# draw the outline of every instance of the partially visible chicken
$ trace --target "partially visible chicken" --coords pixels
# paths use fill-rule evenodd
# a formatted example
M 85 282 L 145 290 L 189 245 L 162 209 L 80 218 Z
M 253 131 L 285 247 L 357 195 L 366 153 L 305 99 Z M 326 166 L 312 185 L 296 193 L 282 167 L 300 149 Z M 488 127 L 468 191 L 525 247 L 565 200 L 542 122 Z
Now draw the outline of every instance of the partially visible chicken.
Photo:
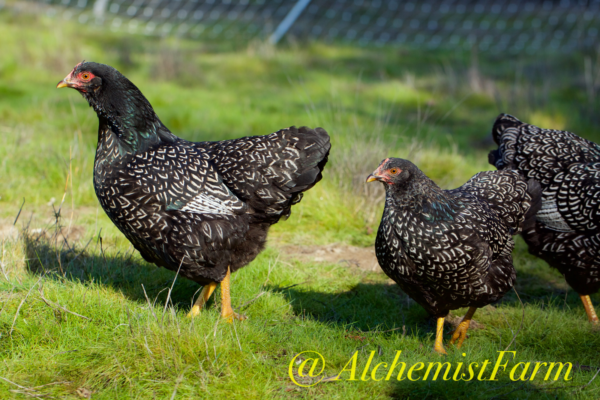
M 513 169 L 528 178 L 533 178 L 540 182 L 543 192 L 542 207 L 536 216 L 537 222 L 522 233 L 531 253 L 541 258 L 564 275 L 567 282 L 580 296 L 590 322 L 598 325 L 599 321 L 589 295 L 600 291 L 600 146 L 569 132 L 557 130 L 543 129 L 522 122 L 510 115 L 501 114 L 495 122 L 492 133 L 499 149 L 491 151 L 488 160 L 500 170 Z
M 195 316 L 221 281 L 222 316 L 228 320 L 245 318 L 233 312 L 230 297 L 230 274 L 250 263 L 264 248 L 269 227 L 290 214 L 292 206 L 300 201 L 304 191 L 309 190 L 319 181 L 331 147 L 328 134 L 323 129 L 287 128 L 268 135 L 215 142 L 193 143 L 177 137 L 161 122 L 148 101 L 134 84 L 111 66 L 86 61 L 77 65 L 56 87 L 70 87 L 79 91 L 97 113 L 99 120 L 98 142 L 94 170 L 94 187 L 101 205 L 109 217 L 147 261 L 174 271 L 204 287 L 189 315 Z
M 458 189 L 442 190 L 410 161 L 389 157 L 368 177 L 367 182 L 378 180 L 384 184 L 386 191 L 385 207 L 376 240 L 376 256 L 383 271 L 411 297 L 438 320 L 434 351 L 445 354 L 442 337 L 444 318 L 451 310 L 463 307 L 470 307 L 468 312 L 452 336 L 451 344 L 458 340 L 458 348 L 462 345 L 475 310 L 498 300 L 513 286 L 516 277 L 512 261 L 513 235 L 518 234 L 539 208 L 540 188 L 536 181 L 527 181 L 514 171 L 480 172 Z

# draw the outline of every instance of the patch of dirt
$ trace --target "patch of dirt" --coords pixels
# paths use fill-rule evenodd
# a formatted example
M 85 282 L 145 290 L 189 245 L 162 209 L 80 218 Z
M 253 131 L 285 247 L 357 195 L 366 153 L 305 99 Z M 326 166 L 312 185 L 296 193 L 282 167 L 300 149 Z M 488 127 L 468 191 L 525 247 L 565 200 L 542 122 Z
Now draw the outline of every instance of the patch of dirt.
M 16 227 L 11 224 L 0 224 L 0 240 L 13 239 L 17 238 L 18 234 L 18 230 L 17 227 Z
M 353 246 L 344 244 L 335 243 L 330 245 L 320 246 L 309 246 L 287 245 L 281 247 L 282 254 L 285 258 L 311 262 L 324 262 L 332 264 L 344 264 L 348 266 L 354 266 L 366 271 L 373 272 L 382 272 L 375 255 L 375 251 L 373 247 L 367 248 Z
M 86 231 L 85 227 L 78 225 L 71 225 L 70 227 L 68 226 L 61 227 L 59 234 L 59 237 L 64 237 L 71 242 L 75 242 L 81 240 Z M 54 237 L 57 233 L 53 227 L 48 230 L 39 229 L 32 230 L 31 233 L 38 235 L 43 233 L 46 237 L 50 238 Z
M 86 229 L 85 227 L 78 225 L 69 226 L 62 227 L 59 234 L 59 237 L 63 237 L 70 241 L 79 241 L 85 233 Z M 21 230 L 19 229 L 11 223 L 3 223 L 0 220 L 0 240 L 15 239 L 19 236 Z M 42 237 L 51 238 L 55 236 L 57 232 L 53 227 L 47 230 L 43 228 L 31 228 L 27 231 L 33 238 Z

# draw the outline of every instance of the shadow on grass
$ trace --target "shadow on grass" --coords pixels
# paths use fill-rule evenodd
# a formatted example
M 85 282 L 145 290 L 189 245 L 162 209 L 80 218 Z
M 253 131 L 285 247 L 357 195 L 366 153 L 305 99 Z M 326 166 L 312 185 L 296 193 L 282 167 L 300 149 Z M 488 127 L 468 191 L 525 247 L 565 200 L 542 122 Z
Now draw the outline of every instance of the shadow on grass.
M 499 351 L 504 349 L 516 334 L 516 343 L 511 347 L 537 352 L 543 347 L 560 357 L 564 356 L 574 363 L 600 365 L 600 358 L 590 359 L 590 354 L 594 354 L 594 347 L 598 345 L 598 332 L 587 321 L 579 297 L 572 291 L 565 297 L 565 290 L 544 282 L 544 291 L 532 290 L 532 295 L 523 295 L 527 288 L 523 287 L 519 290 L 525 309 L 525 319 L 521 318 L 522 306 L 514 291 L 509 292 L 495 307 L 487 307 L 479 310 L 471 327 L 471 332 L 498 346 Z M 418 339 L 425 348 L 432 347 L 435 337 L 436 321 L 420 306 L 410 299 L 396 284 L 385 283 L 360 283 L 351 289 L 340 293 L 323 292 L 297 287 L 282 289 L 271 287 L 272 291 L 281 291 L 290 302 L 296 315 L 305 315 L 312 319 L 337 326 L 351 335 L 360 335 L 364 332 L 381 332 L 387 336 L 401 338 L 405 336 Z M 462 319 L 465 310 L 456 310 L 451 312 L 444 326 L 444 338 L 447 343 L 456 326 Z M 539 282 L 536 274 L 524 278 L 523 283 L 530 280 Z M 575 335 L 571 331 L 571 327 L 578 327 Z M 473 332 L 480 328 L 484 329 L 479 333 Z M 524 298 L 532 299 L 529 304 Z M 475 346 L 481 346 L 481 339 Z
M 392 391 L 391 398 L 396 399 L 454 399 L 464 397 L 475 399 L 498 400 L 503 399 L 573 399 L 575 395 L 563 389 L 571 388 L 574 390 L 578 387 L 572 384 L 558 382 L 547 388 L 541 388 L 530 382 L 514 382 L 505 377 L 493 382 L 474 379 L 470 381 L 453 380 L 443 381 L 441 373 L 437 380 L 433 380 L 410 382 L 398 382 Z
M 381 330 L 393 330 L 405 334 L 413 330 L 423 331 L 422 335 L 429 331 L 434 332 L 434 325 L 432 320 L 425 311 L 405 294 L 401 290 L 397 285 L 386 283 L 359 283 L 350 290 L 339 293 L 322 292 L 311 290 L 305 290 L 294 287 L 288 289 L 275 286 L 266 286 L 270 290 L 276 292 L 282 292 L 288 299 L 297 315 L 305 314 L 316 320 L 343 326 L 347 328 L 362 331 Z
M 296 287 L 285 289 L 274 286 L 269 287 L 270 290 L 283 292 L 291 303 L 296 314 L 308 313 L 316 320 L 344 325 L 351 325 L 360 330 L 367 331 L 379 327 L 383 330 L 406 326 L 406 330 L 415 326 L 429 334 L 435 332 L 435 320 L 420 306 L 412 300 L 396 285 L 391 283 L 360 283 L 350 290 L 340 293 L 317 292 L 312 290 L 303 290 Z M 521 300 L 525 306 L 534 304 L 542 309 L 551 306 L 554 310 L 571 314 L 573 310 L 583 310 L 578 294 L 572 290 L 566 289 L 561 277 L 548 279 L 540 278 L 540 274 L 521 270 L 518 274 L 518 281 L 515 287 L 519 298 L 512 289 L 499 301 L 492 305 L 504 305 L 518 309 L 522 309 Z M 462 317 L 461 311 L 454 311 L 450 313 L 456 317 Z
M 539 269 L 534 271 L 526 270 L 517 271 L 517 281 L 513 289 L 506 293 L 502 299 L 496 303 L 521 308 L 521 301 L 525 306 L 532 305 L 544 309 L 550 307 L 555 310 L 566 313 L 571 314 L 575 311 L 585 317 L 585 314 L 579 294 L 569 287 L 564 278 L 553 271 L 548 265 L 543 265 L 541 272 Z M 592 294 L 591 298 L 596 307 L 600 307 L 600 296 Z M 582 318 L 578 315 L 572 318 Z
M 189 310 L 192 297 L 199 288 L 197 284 L 180 276 L 173 282 L 176 273 L 140 260 L 140 257 L 134 257 L 137 251 L 130 246 L 128 250 L 124 252 L 119 251 L 114 254 L 106 253 L 107 248 L 102 249 L 102 239 L 91 238 L 85 247 L 71 246 L 59 231 L 52 234 L 45 232 L 35 235 L 24 231 L 23 238 L 26 256 L 28 260 L 27 267 L 29 271 L 37 275 L 45 274 L 47 279 L 65 280 L 99 284 L 119 291 L 132 300 L 146 302 L 146 294 L 150 301 L 158 304 L 165 303 L 169 290 L 173 284 L 170 300 L 176 309 Z M 91 254 L 90 248 L 97 248 L 96 254 Z

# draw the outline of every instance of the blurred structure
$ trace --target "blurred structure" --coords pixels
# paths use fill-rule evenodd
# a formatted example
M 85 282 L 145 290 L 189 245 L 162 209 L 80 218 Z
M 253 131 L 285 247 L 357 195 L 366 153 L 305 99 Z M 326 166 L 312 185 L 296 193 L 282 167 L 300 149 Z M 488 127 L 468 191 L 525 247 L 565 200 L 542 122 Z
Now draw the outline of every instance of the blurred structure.
M 41 0 L 13 3 L 9 7 L 31 9 L 33 4 L 41 12 L 86 23 L 90 21 L 107 24 L 114 28 L 151 35 L 180 35 L 206 40 L 222 39 L 239 42 L 247 42 L 256 38 L 276 42 L 280 39 L 338 41 L 355 43 L 366 46 L 397 45 L 434 49 L 478 48 L 481 52 L 534 53 L 544 52 L 565 53 L 580 50 L 594 50 L 600 34 L 600 0 L 388 0 L 143 0 Z

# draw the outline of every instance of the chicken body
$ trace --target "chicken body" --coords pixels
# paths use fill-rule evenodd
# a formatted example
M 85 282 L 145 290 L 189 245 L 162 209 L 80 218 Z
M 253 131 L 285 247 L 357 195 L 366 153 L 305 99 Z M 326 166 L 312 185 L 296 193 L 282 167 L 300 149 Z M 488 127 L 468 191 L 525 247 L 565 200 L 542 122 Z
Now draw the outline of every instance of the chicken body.
M 217 283 L 225 281 L 228 293 L 230 274 L 252 261 L 264 247 L 269 227 L 290 214 L 292 205 L 300 201 L 303 193 L 319 181 L 330 150 L 329 136 L 323 129 L 287 128 L 268 135 L 215 142 L 190 142 L 173 135 L 160 120 L 149 103 L 136 86 L 111 66 L 87 62 L 79 64 L 58 86 L 76 88 L 95 110 L 99 119 L 98 142 L 94 167 L 94 187 L 101 205 L 109 217 L 147 261 L 174 271 L 187 278 L 205 286 L 193 314 L 205 303 Z M 235 316 L 229 304 L 224 316 Z
M 442 190 L 409 160 L 385 159 L 369 180 L 382 180 L 386 189 L 386 203 L 376 240 L 376 256 L 384 272 L 391 278 L 413 299 L 435 317 L 442 320 L 451 310 L 463 307 L 471 307 L 469 320 L 475 309 L 499 300 L 513 286 L 516 276 L 512 261 L 513 240 L 512 236 L 520 232 L 539 205 L 540 187 L 535 181 L 528 182 L 514 171 L 480 172 L 461 187 L 453 190 Z M 444 352 L 441 346 L 441 332 L 437 332 L 436 351 Z
M 588 295 L 600 291 L 600 146 L 569 132 L 557 130 L 544 129 L 524 123 L 510 115 L 502 114 L 497 118 L 492 131 L 494 139 L 499 147 L 490 153 L 490 163 L 500 170 L 516 170 L 525 177 L 537 180 L 541 185 L 543 192 L 541 210 L 536 214 L 536 223 L 523 230 L 522 235 L 529 247 L 530 253 L 541 258 L 564 275 L 568 284 L 580 294 L 589 319 L 593 323 L 599 322 Z

